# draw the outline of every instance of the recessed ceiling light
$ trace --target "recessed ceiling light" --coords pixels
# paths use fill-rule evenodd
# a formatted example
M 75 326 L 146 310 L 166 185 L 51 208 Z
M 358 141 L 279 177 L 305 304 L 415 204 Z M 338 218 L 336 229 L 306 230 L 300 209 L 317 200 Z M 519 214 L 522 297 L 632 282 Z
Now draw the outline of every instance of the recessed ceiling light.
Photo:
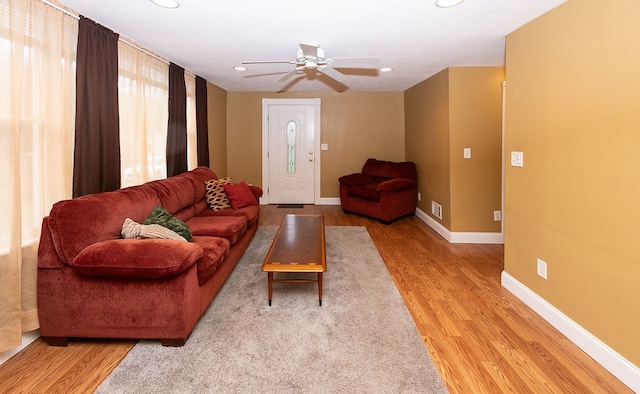
M 246 71 L 247 69 L 246 67 L 242 66 L 237 66 L 233 67 L 234 70 L 239 71 Z
M 436 6 L 442 8 L 446 8 L 455 6 L 463 2 L 463 0 L 436 0 L 435 3 Z
M 389 72 L 393 70 L 391 67 L 382 67 L 384 68 L 380 68 L 379 71 L 382 72 Z
M 178 8 L 180 4 L 175 0 L 151 0 L 153 3 L 161 7 L 166 8 L 175 9 L 173 8 Z

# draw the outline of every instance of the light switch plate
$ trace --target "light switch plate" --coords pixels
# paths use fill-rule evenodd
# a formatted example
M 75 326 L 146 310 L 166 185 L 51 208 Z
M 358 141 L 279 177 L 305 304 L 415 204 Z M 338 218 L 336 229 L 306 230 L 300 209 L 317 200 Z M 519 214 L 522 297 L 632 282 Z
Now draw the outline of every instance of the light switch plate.
M 471 158 L 471 148 L 464 148 L 463 152 L 463 156 L 465 159 L 470 158 Z
M 518 167 L 523 167 L 523 152 L 513 151 L 511 153 L 511 166 Z
M 321 144 L 321 150 L 324 151 L 328 150 L 328 144 L 324 143 L 326 144 Z

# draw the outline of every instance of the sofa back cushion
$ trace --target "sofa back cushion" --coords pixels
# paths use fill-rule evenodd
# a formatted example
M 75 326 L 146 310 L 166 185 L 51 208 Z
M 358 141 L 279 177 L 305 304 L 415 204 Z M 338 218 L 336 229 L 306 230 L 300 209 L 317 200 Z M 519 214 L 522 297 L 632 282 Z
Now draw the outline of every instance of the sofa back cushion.
M 190 180 L 194 188 L 194 203 L 193 201 L 194 212 L 193 216 L 196 216 L 206 209 L 207 205 L 205 196 L 206 192 L 206 182 L 212 179 L 218 179 L 217 175 L 208 167 L 204 166 L 200 166 L 193 170 L 180 175 Z
M 416 167 L 414 162 L 397 162 L 383 161 L 372 158 L 369 158 L 364 165 L 361 172 L 366 175 L 375 177 L 388 178 L 405 178 L 417 182 L 417 174 Z
M 194 186 L 194 195 L 195 199 L 194 203 L 199 201 L 204 198 L 205 194 L 205 184 L 208 180 L 213 179 L 218 179 L 217 175 L 209 168 L 204 166 L 200 166 L 191 171 L 181 174 L 183 176 L 190 180 Z
M 194 200 L 194 190 L 192 182 L 184 176 L 176 176 L 166 179 L 149 182 L 145 185 L 147 185 L 155 190 L 161 202 L 161 206 L 167 210 L 170 214 L 174 215 L 183 209 L 192 207 Z M 181 218 L 181 220 L 186 220 L 191 217 Z
M 48 225 L 56 252 L 65 264 L 69 264 L 80 252 L 93 243 L 113 239 L 121 238 L 122 225 L 127 217 L 137 222 L 141 222 L 146 218 L 156 205 L 161 205 L 161 201 L 153 188 L 146 185 L 142 185 L 121 189 L 116 191 L 93 194 L 59 202 L 54 205 L 49 216 Z

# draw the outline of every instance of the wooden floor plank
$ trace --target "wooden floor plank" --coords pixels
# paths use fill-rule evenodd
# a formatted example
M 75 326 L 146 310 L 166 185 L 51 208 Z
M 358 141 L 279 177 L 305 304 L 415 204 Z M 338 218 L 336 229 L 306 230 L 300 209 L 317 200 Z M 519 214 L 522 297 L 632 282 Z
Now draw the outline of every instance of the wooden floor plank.
M 500 285 L 500 277 L 503 267 L 503 247 L 499 245 L 450 244 L 416 217 L 407 217 L 388 225 L 357 215 L 345 215 L 338 206 L 306 206 L 302 209 L 281 208 L 262 206 L 260 226 L 278 226 L 287 213 L 320 214 L 325 215 L 325 226 L 365 226 L 392 276 L 441 375 L 451 393 L 633 393 L 629 389 L 518 299 Z M 46 392 L 83 393 L 92 392 L 134 346 L 134 341 L 72 340 L 67 348 L 51 347 L 38 339 L 0 367 L 0 393 L 35 393 Z

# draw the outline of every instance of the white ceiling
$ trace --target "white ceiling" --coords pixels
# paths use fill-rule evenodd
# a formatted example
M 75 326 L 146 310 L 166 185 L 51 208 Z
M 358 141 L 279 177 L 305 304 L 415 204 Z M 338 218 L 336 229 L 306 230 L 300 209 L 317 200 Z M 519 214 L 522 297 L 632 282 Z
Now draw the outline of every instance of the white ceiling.
M 504 66 L 504 44 L 506 35 L 539 16 L 565 2 L 565 0 L 466 0 L 458 6 L 444 9 L 435 7 L 434 0 L 325 0 L 312 2 L 299 0 L 179 0 L 181 6 L 176 9 L 163 9 L 146 0 L 60 0 L 80 14 L 105 26 L 228 91 L 403 91 L 450 66 Z M 386 74 L 375 71 L 340 69 L 347 77 L 343 86 L 316 71 L 303 73 L 286 81 L 275 82 L 294 66 L 287 64 L 249 65 L 247 71 L 239 72 L 232 68 L 250 60 L 293 60 L 300 43 L 316 44 L 326 50 L 326 57 L 379 57 L 382 66 L 392 67 L 393 71 Z

